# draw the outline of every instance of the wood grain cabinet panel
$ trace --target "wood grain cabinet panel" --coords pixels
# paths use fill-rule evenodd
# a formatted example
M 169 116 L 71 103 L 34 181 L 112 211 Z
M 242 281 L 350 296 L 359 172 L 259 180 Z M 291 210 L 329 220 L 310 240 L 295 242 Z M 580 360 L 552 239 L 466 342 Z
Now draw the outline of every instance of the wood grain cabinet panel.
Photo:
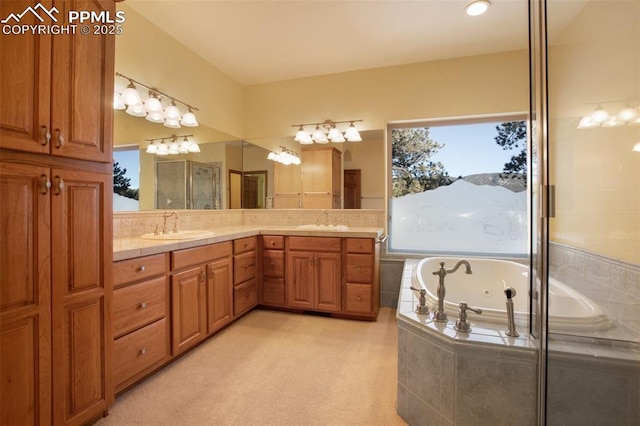
M 234 284 L 237 285 L 256 277 L 257 272 L 256 251 L 250 251 L 234 256 Z
M 137 330 L 115 341 L 114 346 L 114 382 L 122 388 L 121 385 L 129 383 L 131 378 L 134 378 L 140 374 L 166 360 L 169 352 L 166 336 L 167 336 L 168 320 L 164 318 Z
M 206 301 L 205 266 L 200 266 L 171 276 L 172 333 L 172 355 L 180 354 L 205 338 L 207 334 Z
M 124 284 L 138 281 L 160 275 L 166 274 L 168 270 L 168 257 L 166 253 L 161 254 L 136 258 L 115 262 L 113 266 L 113 279 L 114 287 L 118 287 Z
M 255 278 L 234 287 L 234 316 L 240 316 L 252 308 L 257 305 L 257 282 Z
M 114 291 L 113 302 L 113 324 L 114 338 L 118 338 L 128 333 L 167 316 L 167 290 L 166 277 L 160 275 L 160 277 L 144 281 L 140 283 L 120 288 Z
M 233 318 L 233 314 L 232 310 L 233 304 L 233 278 L 232 261 L 231 256 L 223 259 L 207 264 L 207 316 L 208 320 L 207 333 L 211 334 L 228 324 Z

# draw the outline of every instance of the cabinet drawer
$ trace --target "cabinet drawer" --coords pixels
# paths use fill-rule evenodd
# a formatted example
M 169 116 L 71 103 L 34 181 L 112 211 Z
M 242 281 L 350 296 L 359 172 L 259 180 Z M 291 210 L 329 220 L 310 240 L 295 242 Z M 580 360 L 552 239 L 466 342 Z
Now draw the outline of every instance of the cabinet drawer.
M 264 304 L 271 305 L 284 305 L 285 301 L 285 287 L 284 278 L 263 278 L 263 300 Z
M 284 252 L 279 250 L 263 250 L 263 275 L 269 277 L 284 277 Z
M 118 339 L 114 343 L 113 349 L 114 359 L 114 379 L 116 387 L 148 368 L 169 356 L 169 347 L 167 341 L 167 320 L 164 318 L 143 328 Z
M 114 287 L 130 282 L 133 282 L 159 275 L 165 274 L 168 268 L 168 259 L 166 254 L 154 255 L 114 262 L 113 266 L 113 283 Z
M 234 288 L 234 316 L 237 316 L 245 312 L 253 307 L 257 305 L 257 281 L 254 279 L 238 286 Z
M 337 252 L 341 251 L 341 238 L 327 237 L 305 237 L 289 236 L 289 250 L 296 250 L 319 251 L 328 251 Z
M 374 249 L 374 240 L 369 238 L 346 238 L 346 249 L 348 253 L 373 253 Z
M 198 247 L 174 251 L 171 254 L 171 269 L 174 270 L 181 269 L 192 266 L 196 266 L 210 261 L 229 256 L 232 254 L 232 242 L 230 241 Z
M 152 322 L 166 316 L 167 297 L 168 285 L 165 277 L 159 277 L 157 278 L 117 289 L 113 292 L 113 327 L 114 337 L 118 337 Z
M 278 250 L 284 250 L 284 236 L 278 236 L 262 235 L 263 249 Z
M 234 284 L 236 285 L 256 277 L 256 252 L 254 251 L 249 252 L 234 256 Z
M 372 283 L 373 279 L 373 256 L 366 254 L 347 254 L 346 259 L 346 279 L 347 283 Z
M 234 240 L 233 244 L 234 250 L 234 254 L 238 254 L 250 251 L 255 250 L 257 243 L 257 237 L 248 237 Z
M 362 314 L 371 314 L 373 309 L 372 302 L 372 289 L 371 285 L 363 284 L 346 284 L 346 297 L 345 310 L 347 313 Z

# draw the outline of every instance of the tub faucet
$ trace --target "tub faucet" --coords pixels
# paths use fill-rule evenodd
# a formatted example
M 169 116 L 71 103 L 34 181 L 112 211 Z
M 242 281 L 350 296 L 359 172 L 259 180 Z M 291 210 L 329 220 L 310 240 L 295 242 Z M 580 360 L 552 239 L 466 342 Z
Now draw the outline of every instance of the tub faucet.
M 466 269 L 466 274 L 471 274 L 472 272 L 469 262 L 465 260 L 459 260 L 452 269 L 445 269 L 445 262 L 440 262 L 440 266 L 439 270 L 433 272 L 433 275 L 437 275 L 439 277 L 439 281 L 437 289 L 438 303 L 438 307 L 434 313 L 434 321 L 439 322 L 447 322 L 447 314 L 444 308 L 444 303 L 446 291 L 445 288 L 445 279 L 446 275 L 457 271 L 460 266 L 464 264 Z
M 516 295 L 515 289 L 511 287 L 507 287 L 504 291 L 507 298 L 506 304 L 508 323 L 508 330 L 504 333 L 508 336 L 513 337 L 518 337 L 519 335 L 515 327 L 514 312 L 514 307 L 512 298 Z

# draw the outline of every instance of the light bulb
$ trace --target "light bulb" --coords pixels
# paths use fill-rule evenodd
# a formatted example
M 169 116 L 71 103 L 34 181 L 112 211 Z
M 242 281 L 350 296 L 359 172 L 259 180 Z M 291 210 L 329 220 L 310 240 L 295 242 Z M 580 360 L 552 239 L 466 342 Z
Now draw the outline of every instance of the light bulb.
M 189 108 L 187 112 L 183 115 L 181 120 L 180 123 L 181 124 L 188 127 L 196 127 L 199 125 L 197 120 L 195 116 L 191 110 L 191 108 Z
M 618 119 L 624 122 L 629 122 L 633 120 L 638 116 L 638 112 L 635 108 L 627 107 L 619 111 L 619 112 L 617 116 Z
M 152 113 L 162 113 L 163 109 L 160 101 L 157 97 L 156 98 L 154 93 L 151 93 L 150 97 L 144 102 L 144 107 L 147 112 Z
M 158 112 L 156 111 L 154 112 L 149 112 L 146 117 L 146 121 L 147 120 L 154 123 L 164 123 L 165 120 L 163 116 L 162 112 Z
M 128 114 L 137 117 L 144 117 L 146 116 L 146 112 L 144 109 L 143 105 L 140 103 L 141 104 L 137 104 L 129 105 L 125 112 Z
M 164 142 L 161 142 L 159 146 L 157 148 L 157 155 L 168 155 L 169 152 L 168 147 Z
M 346 131 L 344 136 L 347 141 L 352 142 L 357 142 L 362 141 L 361 137 L 358 131 L 352 122 Z
M 130 106 L 133 105 L 141 104 L 141 97 L 132 81 L 129 84 L 122 93 L 122 100 L 125 104 Z
M 175 119 L 169 119 L 167 118 L 164 123 L 164 126 L 171 128 L 179 128 L 181 127 L 179 121 Z
M 479 0 L 468 4 L 465 8 L 466 13 L 470 16 L 478 16 L 484 14 L 488 9 L 490 5 L 490 2 L 485 0 Z
M 632 150 L 632 151 L 636 152 L 640 152 L 640 142 L 636 142 Z
M 592 120 L 599 125 L 603 124 L 603 123 L 609 119 L 609 115 L 605 109 L 601 106 L 599 104 L 596 109 L 591 115 Z
M 341 133 L 336 127 L 332 127 L 329 132 L 328 136 L 327 136 L 330 141 L 335 142 L 341 142 L 345 141 Z
M 126 109 L 126 106 L 122 99 L 122 97 L 120 93 L 116 91 L 114 93 L 113 104 L 113 108 L 116 110 L 122 110 Z
M 167 106 L 166 110 L 165 108 L 164 115 L 167 120 L 173 120 L 177 121 L 180 120 L 180 112 L 176 105 L 174 101 L 172 100 L 169 106 Z
M 192 142 L 189 148 L 189 152 L 194 153 L 200 153 L 201 151 L 198 144 L 194 142 Z
M 147 148 L 146 152 L 151 154 L 155 154 L 158 152 L 156 144 L 153 142 L 151 142 Z

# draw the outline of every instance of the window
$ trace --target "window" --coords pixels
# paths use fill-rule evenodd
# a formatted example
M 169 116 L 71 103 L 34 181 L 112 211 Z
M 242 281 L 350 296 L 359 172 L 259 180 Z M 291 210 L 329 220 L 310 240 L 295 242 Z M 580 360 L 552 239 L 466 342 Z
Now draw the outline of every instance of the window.
M 393 124 L 388 127 L 388 138 L 391 142 L 392 159 L 389 251 L 464 254 L 487 254 L 509 256 L 522 256 L 528 252 L 527 129 L 524 115 L 508 115 L 481 119 Z
M 126 147 L 114 149 L 113 156 L 114 161 L 113 168 L 114 181 L 113 186 L 113 211 L 139 211 L 139 149 L 137 145 L 133 147 Z

